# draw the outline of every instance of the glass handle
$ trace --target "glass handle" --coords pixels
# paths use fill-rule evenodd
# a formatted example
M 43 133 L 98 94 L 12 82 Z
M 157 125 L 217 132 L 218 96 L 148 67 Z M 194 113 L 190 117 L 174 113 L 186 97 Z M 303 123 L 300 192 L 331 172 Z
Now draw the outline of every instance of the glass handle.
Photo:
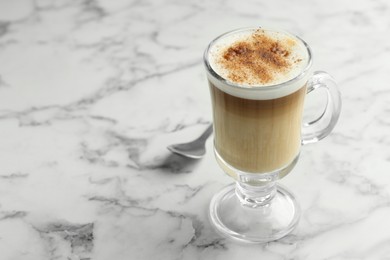
M 327 103 L 325 108 L 322 114 L 316 119 L 310 122 L 304 122 L 302 128 L 302 143 L 303 145 L 317 142 L 325 137 L 332 131 L 336 124 L 338 120 L 340 114 L 341 108 L 341 96 L 335 81 L 328 73 L 320 71 L 316 71 L 311 78 L 308 83 L 307 90 L 307 94 L 317 89 L 322 88 L 326 90 L 327 96 Z

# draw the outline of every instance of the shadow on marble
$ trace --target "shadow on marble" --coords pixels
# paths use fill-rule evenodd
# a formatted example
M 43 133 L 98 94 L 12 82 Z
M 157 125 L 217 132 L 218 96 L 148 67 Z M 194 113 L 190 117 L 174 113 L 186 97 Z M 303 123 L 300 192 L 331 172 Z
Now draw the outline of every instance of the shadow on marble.
M 161 160 L 159 164 L 153 166 L 152 168 L 155 169 L 160 169 L 165 173 L 172 173 L 177 174 L 190 173 L 194 171 L 194 170 L 201 160 L 197 159 L 193 159 L 182 156 L 175 154 L 171 154 Z

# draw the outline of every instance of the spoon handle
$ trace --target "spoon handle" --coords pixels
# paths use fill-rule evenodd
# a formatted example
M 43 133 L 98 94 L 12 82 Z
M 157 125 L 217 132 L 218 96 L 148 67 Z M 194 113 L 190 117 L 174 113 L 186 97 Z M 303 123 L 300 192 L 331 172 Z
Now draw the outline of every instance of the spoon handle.
M 208 127 L 202 134 L 198 139 L 204 141 L 212 134 L 213 130 L 213 124 L 210 124 Z

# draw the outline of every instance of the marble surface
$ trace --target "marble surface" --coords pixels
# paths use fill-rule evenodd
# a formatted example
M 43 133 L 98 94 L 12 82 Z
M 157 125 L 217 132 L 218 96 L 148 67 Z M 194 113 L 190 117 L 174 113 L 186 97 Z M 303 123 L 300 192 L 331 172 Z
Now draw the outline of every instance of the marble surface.
M 214 1 L 140 0 L 82 0 L 78 1 L 46 0 L 0 0 L 0 260 L 27 259 L 31 260 L 130 259 L 322 259 L 333 260 L 390 259 L 390 46 L 390 3 L 384 0 L 347 0 L 251 1 L 218 0 Z M 203 51 L 210 40 L 226 31 L 245 26 L 265 25 L 279 27 L 296 33 L 311 45 L 315 58 L 315 69 L 328 71 L 339 83 L 343 99 L 343 109 L 338 125 L 330 136 L 318 143 L 302 147 L 301 158 L 293 172 L 281 181 L 297 196 L 303 211 L 299 225 L 291 234 L 277 242 L 247 246 L 234 243 L 221 237 L 212 230 L 207 218 L 208 204 L 213 194 L 231 181 L 216 164 L 212 151 L 212 139 L 207 140 L 207 156 L 199 161 L 185 160 L 168 152 L 166 146 L 173 143 L 188 141 L 203 131 L 211 120 L 210 100 L 202 60 Z

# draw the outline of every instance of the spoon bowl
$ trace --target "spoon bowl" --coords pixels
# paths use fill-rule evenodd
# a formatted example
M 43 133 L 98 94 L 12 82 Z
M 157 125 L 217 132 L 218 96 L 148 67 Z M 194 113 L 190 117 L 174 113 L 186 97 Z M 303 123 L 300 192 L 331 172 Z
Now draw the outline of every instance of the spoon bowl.
M 213 127 L 211 123 L 204 132 L 196 139 L 190 142 L 171 145 L 166 148 L 171 151 L 171 152 L 185 157 L 195 159 L 200 159 L 204 156 L 206 152 L 205 143 L 206 141 L 213 131 Z

